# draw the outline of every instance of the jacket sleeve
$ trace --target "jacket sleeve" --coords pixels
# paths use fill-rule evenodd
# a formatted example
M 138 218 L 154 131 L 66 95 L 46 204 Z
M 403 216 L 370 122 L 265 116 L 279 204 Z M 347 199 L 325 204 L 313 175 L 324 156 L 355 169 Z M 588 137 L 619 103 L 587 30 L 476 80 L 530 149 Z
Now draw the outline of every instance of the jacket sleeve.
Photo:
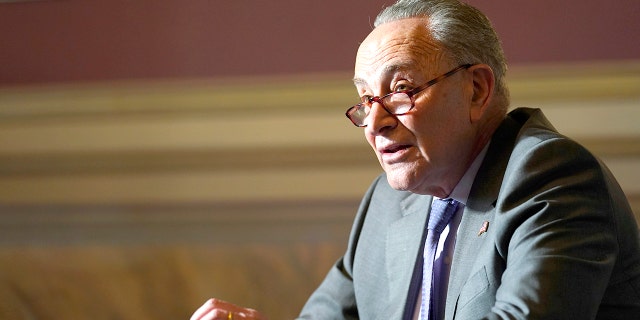
M 380 175 L 371 185 L 362 200 L 352 228 L 346 252 L 334 265 L 329 271 L 326 277 L 320 285 L 310 297 L 303 308 L 298 319 L 312 320 L 355 319 L 359 319 L 355 295 L 353 279 L 353 262 L 359 239 L 362 226 L 366 216 L 371 198 L 376 186 L 380 180 L 385 178 Z
M 606 292 L 631 289 L 607 287 L 612 283 L 616 282 L 624 286 L 634 276 L 638 284 L 637 259 L 634 263 L 636 271 L 627 274 L 614 270 L 620 266 L 621 245 L 638 240 L 635 222 L 624 197 L 617 184 L 606 168 L 586 150 L 572 141 L 562 138 L 552 138 L 519 145 L 527 149 L 514 150 L 514 157 L 507 168 L 499 198 L 496 204 L 496 224 L 506 226 L 495 240 L 494 247 L 504 263 L 504 271 L 495 295 L 495 303 L 484 319 L 595 319 L 603 307 L 602 302 Z M 634 292 L 632 299 L 638 300 L 638 292 Z

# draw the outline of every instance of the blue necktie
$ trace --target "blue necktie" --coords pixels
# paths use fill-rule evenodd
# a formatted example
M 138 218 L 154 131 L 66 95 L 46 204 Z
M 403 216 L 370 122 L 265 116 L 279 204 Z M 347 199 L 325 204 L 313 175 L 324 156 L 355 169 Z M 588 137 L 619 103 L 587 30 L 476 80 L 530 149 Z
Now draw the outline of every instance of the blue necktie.
M 422 286 L 422 291 L 421 310 L 424 318 L 428 318 L 431 304 L 431 296 L 433 281 L 433 263 L 440 235 L 449 222 L 456 211 L 459 203 L 451 199 L 437 199 L 433 201 L 426 230 L 423 235 L 420 247 L 410 285 L 404 312 L 402 319 L 407 320 L 413 319 L 415 309 L 419 290 Z M 425 246 L 427 246 L 428 250 L 425 255 Z
M 425 243 L 426 250 L 424 256 L 424 260 L 422 276 L 422 281 L 421 320 L 430 319 L 434 319 L 433 315 L 433 292 L 434 286 L 433 265 L 440 235 L 445 228 L 449 223 L 456 211 L 459 203 L 452 199 L 437 199 L 433 201 L 429 218 L 427 235 Z

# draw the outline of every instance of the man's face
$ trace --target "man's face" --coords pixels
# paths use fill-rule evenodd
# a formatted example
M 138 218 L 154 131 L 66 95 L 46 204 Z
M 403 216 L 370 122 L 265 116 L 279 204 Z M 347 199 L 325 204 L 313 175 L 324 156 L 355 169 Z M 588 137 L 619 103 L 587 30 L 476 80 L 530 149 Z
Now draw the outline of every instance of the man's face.
M 441 197 L 448 196 L 466 170 L 469 164 L 474 141 L 475 130 L 470 120 L 469 105 L 473 90 L 473 84 L 467 70 L 463 70 L 415 95 L 415 107 L 408 114 L 396 116 L 390 114 L 375 102 L 366 120 L 365 137 L 375 152 L 391 186 L 396 189 L 422 194 L 431 194 Z M 456 67 L 448 60 L 440 46 L 431 37 L 426 27 L 426 19 L 413 18 L 391 22 L 378 26 L 362 43 L 357 53 L 354 82 L 360 96 L 382 96 L 391 92 L 413 89 Z

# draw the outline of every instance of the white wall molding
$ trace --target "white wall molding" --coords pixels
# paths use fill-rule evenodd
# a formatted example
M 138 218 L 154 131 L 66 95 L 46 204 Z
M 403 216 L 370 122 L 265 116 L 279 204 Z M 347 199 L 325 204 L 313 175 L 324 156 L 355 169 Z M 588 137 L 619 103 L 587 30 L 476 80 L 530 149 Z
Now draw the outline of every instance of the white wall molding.
M 380 170 L 361 133 L 343 116 L 343 112 L 357 97 L 347 74 L 327 74 L 252 78 L 135 81 L 0 88 L 0 204 L 23 205 L 72 204 L 83 205 L 134 204 L 183 204 L 221 201 L 271 200 L 286 201 L 344 199 L 358 199 Z M 541 107 L 562 132 L 582 142 L 605 160 L 617 175 L 630 198 L 640 199 L 640 127 L 636 124 L 640 116 L 640 60 L 616 63 L 515 67 L 510 70 L 509 81 L 514 106 Z

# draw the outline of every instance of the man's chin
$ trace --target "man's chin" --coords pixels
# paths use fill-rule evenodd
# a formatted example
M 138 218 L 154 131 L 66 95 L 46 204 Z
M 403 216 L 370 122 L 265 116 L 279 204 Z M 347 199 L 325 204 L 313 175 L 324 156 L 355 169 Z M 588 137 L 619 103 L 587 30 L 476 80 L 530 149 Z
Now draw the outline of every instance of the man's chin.
M 387 180 L 390 186 L 394 189 L 400 191 L 411 191 L 411 187 L 407 179 L 403 177 L 398 177 L 392 174 L 387 174 Z
M 439 190 L 440 189 L 432 189 L 426 188 L 426 185 L 417 182 L 414 177 L 399 176 L 387 173 L 387 180 L 389 185 L 394 189 L 400 191 L 406 191 L 411 192 L 416 194 L 427 195 L 437 195 Z

